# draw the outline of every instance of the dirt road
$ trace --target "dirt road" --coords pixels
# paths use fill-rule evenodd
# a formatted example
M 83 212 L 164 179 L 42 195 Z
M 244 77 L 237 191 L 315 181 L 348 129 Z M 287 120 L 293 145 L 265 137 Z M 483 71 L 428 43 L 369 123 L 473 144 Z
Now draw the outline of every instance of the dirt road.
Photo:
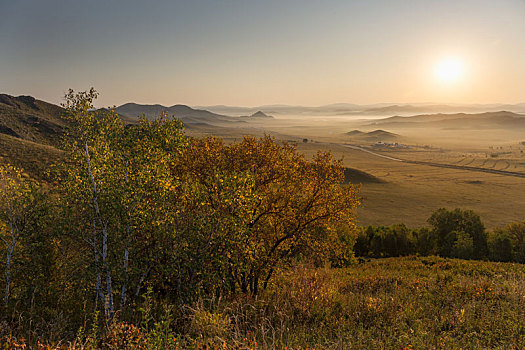
M 343 144 L 343 146 L 353 149 L 362 151 L 373 155 L 379 157 L 394 161 L 399 162 L 414 164 L 418 164 L 436 167 L 447 168 L 461 170 L 482 172 L 500 175 L 518 177 L 525 178 L 525 173 L 500 170 L 478 167 L 474 167 L 462 165 L 448 164 L 438 163 L 423 161 L 406 160 L 381 154 L 364 147 L 360 146 L 347 144 Z

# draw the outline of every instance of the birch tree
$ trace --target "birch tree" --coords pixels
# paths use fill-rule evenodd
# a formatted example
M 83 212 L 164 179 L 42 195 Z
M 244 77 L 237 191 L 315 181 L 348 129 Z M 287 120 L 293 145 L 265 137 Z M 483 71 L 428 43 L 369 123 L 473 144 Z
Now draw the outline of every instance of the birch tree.
M 151 121 L 142 118 L 137 125 L 126 125 L 113 110 L 93 111 L 93 102 L 97 96 L 96 90 L 75 93 L 71 90 L 67 93 L 65 107 L 71 128 L 66 149 L 68 154 L 63 189 L 71 204 L 76 208 L 78 216 L 83 222 L 73 228 L 83 242 L 89 246 L 92 252 L 93 282 L 95 295 L 94 308 L 98 308 L 98 300 L 102 301 L 107 322 L 111 321 L 118 306 L 122 311 L 128 300 L 127 295 L 137 295 L 155 260 L 155 247 L 151 245 L 165 224 L 167 215 L 161 211 L 165 208 L 165 193 L 174 187 L 174 181 L 169 172 L 170 160 L 184 147 L 185 139 L 180 121 L 164 117 Z
M 23 178 L 20 170 L 8 165 L 0 165 L 0 237 L 5 249 L 5 285 L 3 299 L 5 305 L 8 304 L 11 289 L 12 279 L 12 264 L 14 255 L 21 235 L 23 234 L 25 226 L 25 217 L 29 209 L 28 196 L 33 186 L 31 182 Z

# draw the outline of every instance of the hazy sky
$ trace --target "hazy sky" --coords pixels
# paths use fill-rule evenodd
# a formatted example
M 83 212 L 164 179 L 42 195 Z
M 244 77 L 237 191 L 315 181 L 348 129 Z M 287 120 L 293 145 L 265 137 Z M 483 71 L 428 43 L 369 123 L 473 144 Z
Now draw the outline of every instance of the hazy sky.
M 93 85 L 101 94 L 97 105 L 117 105 L 127 102 L 202 105 L 224 104 L 250 106 L 281 103 L 287 104 L 318 105 L 333 103 L 420 102 L 510 103 L 525 102 L 525 0 L 361 0 L 188 0 L 184 1 L 88 0 L 0 0 L 0 92 L 16 95 L 24 94 L 58 103 L 67 89 L 86 90 Z M 436 67 L 448 60 L 456 61 L 454 79 L 443 79 L 436 75 Z

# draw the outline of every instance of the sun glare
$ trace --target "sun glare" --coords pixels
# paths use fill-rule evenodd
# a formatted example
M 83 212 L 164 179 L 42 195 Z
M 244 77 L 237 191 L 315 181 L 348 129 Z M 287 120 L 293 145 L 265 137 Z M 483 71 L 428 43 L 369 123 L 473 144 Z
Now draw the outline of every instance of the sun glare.
M 463 63 L 459 60 L 455 58 L 447 58 L 437 63 L 435 70 L 435 74 L 438 80 L 445 83 L 452 83 L 456 82 L 461 79 L 464 73 L 464 68 Z

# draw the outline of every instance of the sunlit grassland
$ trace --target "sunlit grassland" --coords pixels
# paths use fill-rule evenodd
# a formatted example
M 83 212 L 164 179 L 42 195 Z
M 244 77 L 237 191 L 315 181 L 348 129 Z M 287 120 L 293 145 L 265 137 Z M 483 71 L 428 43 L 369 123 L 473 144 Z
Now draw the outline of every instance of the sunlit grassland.
M 460 260 L 431 257 L 408 257 L 362 261 L 346 269 L 317 268 L 301 264 L 279 275 L 263 294 L 256 299 L 244 298 L 202 300 L 171 314 L 161 307 L 161 316 L 152 316 L 150 306 L 140 311 L 143 318 L 138 327 L 116 322 L 104 336 L 92 336 L 87 329 L 74 343 L 62 343 L 63 348 L 83 349 L 92 346 L 108 349 L 180 349 L 185 348 L 198 349 L 394 349 L 522 349 L 525 345 L 525 266 L 518 264 Z
M 325 346 L 356 348 L 413 348 L 417 349 L 436 348 L 446 349 L 459 348 L 522 348 L 525 344 L 525 269 L 523 265 L 426 258 L 394 258 L 369 261 L 350 268 L 335 270 L 325 269 L 289 274 L 287 286 L 280 294 L 283 302 L 311 322 L 296 322 L 295 333 L 297 338 L 304 337 L 304 343 L 325 342 Z
M 401 163 L 382 158 L 361 151 L 349 149 L 338 143 L 298 143 L 298 150 L 310 156 L 319 150 L 331 150 L 336 158 L 342 158 L 346 167 L 362 170 L 386 182 L 384 183 L 363 183 L 360 190 L 362 204 L 358 211 L 358 221 L 364 225 L 388 225 L 400 223 L 415 227 L 425 225 L 430 214 L 440 207 L 470 209 L 479 214 L 488 228 L 503 226 L 511 222 L 523 220 L 523 208 L 525 208 L 525 178 L 498 175 L 479 172 L 433 167 L 425 165 Z M 383 151 L 383 153 L 402 159 L 436 161 L 434 152 Z M 457 160 L 457 152 L 453 152 L 450 159 L 438 161 L 451 163 Z M 481 155 L 474 161 L 482 164 Z

